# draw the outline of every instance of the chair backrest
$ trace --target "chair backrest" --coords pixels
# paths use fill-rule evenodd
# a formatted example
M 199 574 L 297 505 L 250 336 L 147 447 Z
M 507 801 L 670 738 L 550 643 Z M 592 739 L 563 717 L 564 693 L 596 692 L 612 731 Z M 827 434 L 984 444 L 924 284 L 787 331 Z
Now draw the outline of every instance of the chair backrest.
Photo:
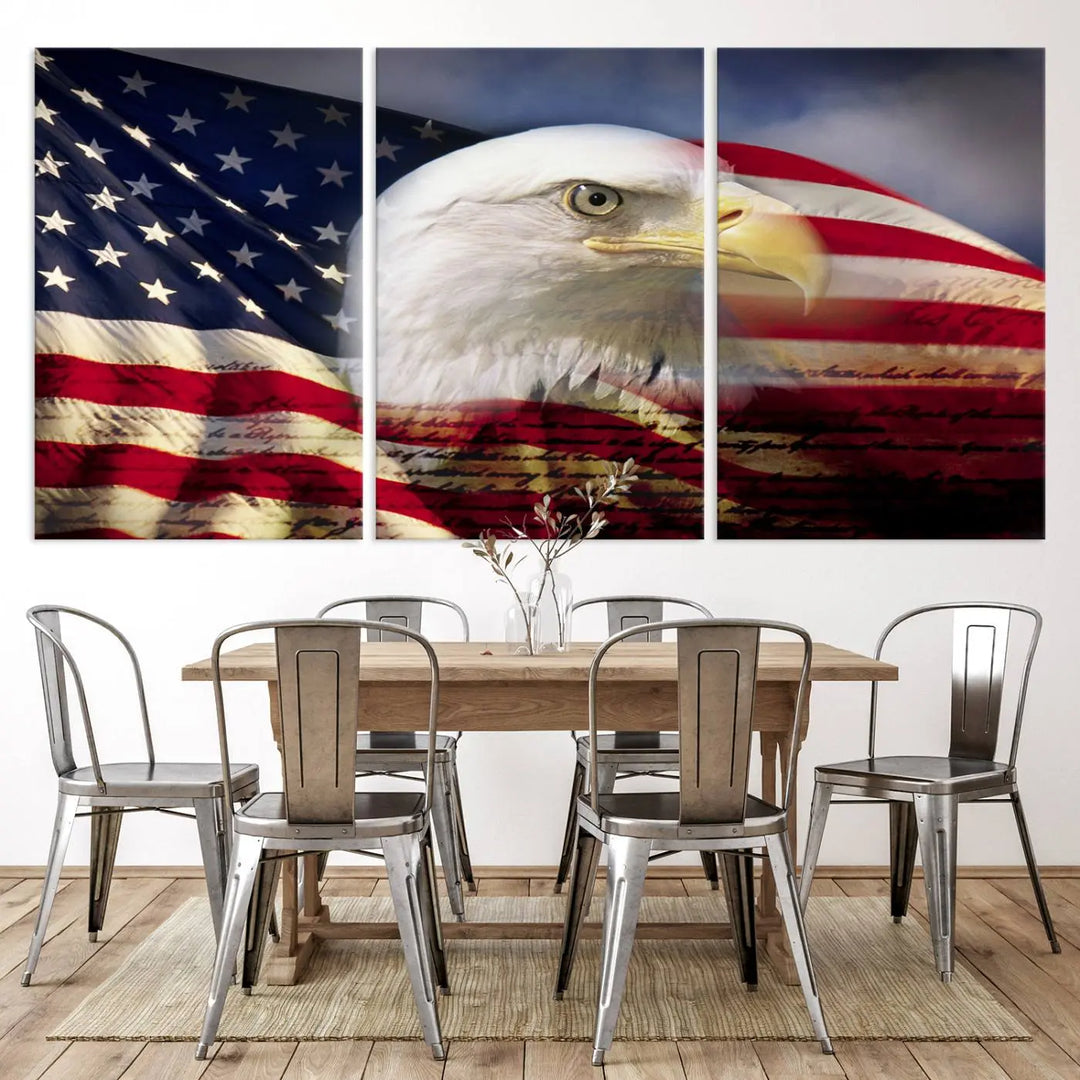
M 1042 623 L 1041 615 L 1035 609 L 1021 605 L 987 601 L 946 603 L 923 606 L 900 615 L 887 626 L 878 639 L 874 657 L 880 658 L 887 641 L 896 628 L 914 618 L 931 612 L 951 611 L 953 616 L 952 647 L 952 673 L 949 757 L 993 759 L 996 754 L 1000 730 L 1007 653 L 1015 615 L 1031 619 L 1026 654 L 1019 675 L 1020 680 L 1013 719 L 1009 765 L 1015 764 L 1028 682 Z M 869 751 L 871 758 L 875 754 L 877 697 L 878 685 L 872 684 Z
M 298 828 L 298 835 L 320 836 L 331 825 L 335 836 L 350 834 L 354 826 L 355 756 L 360 714 L 360 662 L 362 633 L 378 633 L 382 624 L 368 620 L 309 619 L 249 623 L 227 629 L 215 640 L 211 660 L 225 789 L 225 805 L 233 805 L 220 659 L 223 646 L 235 636 L 262 630 L 274 631 L 280 710 L 285 812 L 287 821 Z M 430 665 L 429 744 L 425 772 L 427 799 L 429 804 L 439 693 L 438 662 L 430 643 L 417 632 L 402 627 L 401 639 L 416 641 L 426 651 Z
M 743 620 L 701 619 L 647 624 L 649 632 L 675 629 L 677 638 L 679 743 L 680 747 L 680 823 L 687 826 L 741 821 L 745 817 L 754 701 L 762 630 L 781 631 L 801 639 L 803 649 L 794 706 L 783 805 L 788 806 L 794 772 L 795 735 L 806 694 L 813 648 L 808 633 L 794 624 Z M 636 635 L 633 627 L 612 636 L 599 646 L 589 671 L 589 695 L 591 798 L 595 808 L 598 799 L 596 753 L 597 681 L 603 659 L 612 646 Z
M 436 605 L 454 611 L 460 622 L 463 641 L 469 641 L 469 623 L 464 610 L 454 602 L 442 598 L 419 596 L 361 596 L 337 600 L 323 607 L 318 614 L 321 619 L 331 612 L 352 605 L 362 605 L 365 620 L 380 624 L 376 630 L 367 632 L 368 641 L 403 641 L 408 639 L 388 627 L 403 627 L 421 633 L 424 605 Z M 338 618 L 344 613 L 338 611 Z
M 61 615 L 84 620 L 102 628 L 123 645 L 132 665 L 142 723 L 148 763 L 154 763 L 154 752 L 141 668 L 133 648 L 125 636 L 113 626 L 99 617 L 79 609 L 58 605 L 36 605 L 27 611 L 27 619 L 34 628 L 43 691 L 50 750 L 54 767 L 58 775 L 66 774 L 77 767 L 69 720 L 67 676 L 69 672 L 78 700 L 92 768 L 100 791 L 105 791 L 83 675 L 61 632 Z
M 636 626 L 660 622 L 665 618 L 665 605 L 686 607 L 706 618 L 712 618 L 712 612 L 703 605 L 695 601 L 677 597 L 638 595 L 621 595 L 590 598 L 575 602 L 571 607 L 572 613 L 589 606 L 600 604 L 606 605 L 608 637 Z M 649 631 L 644 634 L 647 641 L 661 641 L 661 631 Z

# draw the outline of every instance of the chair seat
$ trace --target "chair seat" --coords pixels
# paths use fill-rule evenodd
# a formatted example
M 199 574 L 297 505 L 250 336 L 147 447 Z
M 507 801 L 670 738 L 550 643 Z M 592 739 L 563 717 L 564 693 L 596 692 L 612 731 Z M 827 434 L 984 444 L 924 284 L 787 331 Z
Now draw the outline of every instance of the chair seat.
M 656 792 L 618 792 L 599 796 L 599 816 L 592 809 L 587 795 L 578 799 L 579 813 L 601 831 L 609 834 L 652 838 L 672 842 L 714 839 L 719 840 L 740 836 L 762 835 L 783 830 L 786 826 L 786 815 L 782 810 L 751 795 L 747 796 L 745 817 L 743 821 L 691 826 L 679 824 L 679 791 Z
M 407 792 L 356 792 L 354 798 L 354 816 L 357 837 L 377 838 L 420 831 L 424 825 L 424 795 Z M 302 839 L 325 835 L 329 839 L 341 839 L 341 826 L 320 824 L 315 826 L 295 825 L 286 820 L 283 792 L 267 792 L 258 796 L 236 811 L 234 818 L 236 832 L 245 834 L 287 839 L 295 837 L 302 847 Z
M 373 763 L 376 758 L 382 757 L 415 760 L 422 765 L 426 757 L 428 742 L 427 733 L 400 732 L 373 733 L 369 732 L 359 732 L 357 736 L 357 749 L 358 759 L 364 759 Z M 457 741 L 456 736 L 438 734 L 435 740 L 436 757 L 444 757 L 456 748 Z
M 99 790 L 92 767 L 79 767 L 59 778 L 60 792 L 85 796 L 99 796 L 103 794 L 113 798 L 164 799 L 191 799 L 220 797 L 222 793 L 222 771 L 220 763 L 130 762 L 102 764 L 100 768 L 106 788 L 104 793 Z M 234 790 L 238 794 L 259 782 L 259 769 L 256 764 L 231 764 L 230 772 Z
M 679 737 L 673 733 L 634 732 L 618 734 L 608 733 L 597 735 L 597 759 L 599 764 L 641 768 L 652 765 L 667 771 L 678 767 Z M 577 740 L 578 759 L 584 763 L 588 762 L 590 750 L 590 737 L 581 735 Z
M 881 756 L 819 766 L 815 770 L 815 780 L 847 787 L 856 787 L 872 795 L 874 788 L 924 794 L 952 794 L 984 788 L 996 788 L 1013 783 L 1014 775 L 1007 764 L 982 759 L 930 756 Z

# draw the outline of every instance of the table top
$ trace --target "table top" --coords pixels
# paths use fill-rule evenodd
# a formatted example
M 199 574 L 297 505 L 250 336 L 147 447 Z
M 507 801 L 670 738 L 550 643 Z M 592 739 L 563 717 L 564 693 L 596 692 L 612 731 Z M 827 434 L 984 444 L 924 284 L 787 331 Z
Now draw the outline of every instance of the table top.
M 460 642 L 433 642 L 440 666 L 441 682 L 519 682 L 523 681 L 584 682 L 597 644 L 575 643 L 567 652 L 528 656 L 510 654 L 506 643 Z M 601 681 L 674 682 L 677 674 L 675 642 L 652 643 L 628 641 L 615 646 L 606 656 L 599 677 Z M 425 652 L 412 642 L 369 642 L 361 647 L 360 681 L 413 683 L 427 680 L 428 663 Z M 814 643 L 811 681 L 896 681 L 899 671 L 894 665 L 824 643 Z M 274 645 L 261 641 L 221 654 L 222 680 L 268 682 L 276 680 Z M 761 642 L 758 682 L 797 682 L 803 653 L 798 642 Z M 183 666 L 182 679 L 186 681 L 208 681 L 212 678 L 209 658 Z

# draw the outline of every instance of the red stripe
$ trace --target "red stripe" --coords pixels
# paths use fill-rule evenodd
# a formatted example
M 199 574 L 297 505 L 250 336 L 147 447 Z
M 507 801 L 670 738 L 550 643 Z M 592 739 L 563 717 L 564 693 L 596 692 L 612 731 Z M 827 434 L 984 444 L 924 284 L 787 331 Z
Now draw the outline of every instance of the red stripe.
M 731 295 L 721 295 L 720 333 L 722 337 L 852 341 L 923 345 L 948 344 L 1037 349 L 1046 347 L 1043 312 L 986 305 L 944 302 L 860 299 L 827 299 L 816 302 L 808 315 L 791 305 L 785 310 L 772 299 Z
M 887 196 L 910 204 L 917 205 L 912 199 L 857 175 L 804 156 L 780 150 L 740 143 L 720 141 L 718 145 L 718 153 L 737 174 L 778 179 L 819 183 L 856 189 Z
M 278 371 L 258 371 L 207 373 L 150 364 L 115 364 L 87 360 L 70 354 L 37 354 L 36 363 L 36 390 L 38 397 L 66 397 L 115 406 L 164 408 L 205 416 L 236 416 L 278 411 L 294 411 L 317 417 L 350 430 L 360 431 L 360 399 L 346 391 L 334 389 L 302 377 Z
M 359 507 L 361 502 L 361 473 L 320 457 L 280 453 L 248 454 L 219 459 L 202 459 L 176 455 L 145 447 L 122 444 L 90 446 L 40 441 L 36 446 L 36 485 L 46 488 L 93 487 L 117 485 L 133 488 L 170 501 L 203 502 L 227 492 L 291 502 L 330 506 Z
M 1005 272 L 1042 281 L 1045 277 L 1044 270 L 1025 260 L 1006 257 L 964 242 L 937 236 L 915 229 L 879 223 L 811 216 L 806 218 L 817 231 L 832 254 L 904 258 L 951 263 Z
M 53 533 L 43 532 L 36 533 L 35 538 L 40 539 L 60 540 L 65 539 L 109 539 L 138 540 L 143 538 L 119 529 L 107 528 L 87 528 L 78 530 L 62 531 Z M 219 532 L 187 533 L 182 539 L 219 539 L 236 540 L 242 538 L 233 534 Z

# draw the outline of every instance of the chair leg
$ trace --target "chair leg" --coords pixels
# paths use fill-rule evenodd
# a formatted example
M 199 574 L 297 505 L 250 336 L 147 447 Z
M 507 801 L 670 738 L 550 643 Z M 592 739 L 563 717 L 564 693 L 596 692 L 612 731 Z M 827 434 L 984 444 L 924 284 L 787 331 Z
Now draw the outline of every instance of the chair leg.
M 430 945 L 425 934 L 419 895 L 420 862 L 422 857 L 420 837 L 414 833 L 401 836 L 383 837 L 382 846 L 406 964 L 425 1042 L 430 1046 L 435 1060 L 443 1060 L 445 1056 L 434 990 L 434 975 Z
M 892 800 L 889 804 L 890 822 L 890 892 L 891 912 L 894 922 L 900 923 L 908 910 L 918 836 L 913 803 Z
M 195 814 L 212 920 L 216 937 L 220 935 L 228 860 L 225 823 L 222 819 L 222 801 L 216 798 L 201 798 L 193 800 Z
M 575 850 L 577 834 L 577 800 L 584 793 L 586 781 L 586 767 L 580 760 L 576 760 L 573 776 L 567 819 L 562 849 L 554 889 L 556 893 L 560 892 L 570 873 Z
M 739 961 L 742 980 L 748 991 L 756 991 L 758 983 L 757 950 L 755 919 L 753 865 L 749 852 L 723 851 L 719 855 L 724 881 L 724 886 L 734 942 Z
M 801 911 L 805 911 L 818 858 L 832 796 L 833 786 L 822 782 L 815 782 L 814 792 L 809 820 L 807 840 L 799 882 L 799 901 Z
M 425 935 L 429 944 L 435 981 L 443 995 L 448 995 L 450 991 L 438 899 L 438 891 L 433 852 L 429 828 L 424 834 L 421 844 L 417 890 Z
M 465 921 L 465 912 L 454 827 L 448 786 L 446 765 L 437 762 L 434 767 L 431 819 L 437 843 L 450 906 L 458 921 Z
M 633 946 L 651 847 L 651 840 L 612 835 L 608 841 L 607 894 L 605 910 L 599 998 L 592 1060 L 594 1065 L 603 1065 L 605 1052 L 611 1047 L 624 992 L 628 965 Z
M 272 922 L 276 930 L 276 917 L 273 909 L 281 863 L 280 859 L 260 860 L 257 867 L 247 912 L 241 980 L 241 991 L 247 996 L 257 980 L 263 957 L 267 938 L 274 936 L 270 928 Z
M 89 888 L 88 937 L 91 942 L 96 942 L 98 933 L 103 927 L 123 816 L 123 809 L 104 808 L 94 807 L 91 812 L 91 829 L 89 863 Z
M 245 922 L 263 849 L 263 838 L 238 833 L 232 842 L 229 874 L 224 902 L 221 934 L 218 941 L 203 1026 L 195 1056 L 197 1060 L 204 1060 L 216 1037 L 228 987 L 235 974 L 237 953 L 244 933 Z
M 597 784 L 598 794 L 602 795 L 613 793 L 618 775 L 618 769 L 617 765 L 611 765 L 600 763 L 597 770 Z
M 954 941 L 956 886 L 956 841 L 958 800 L 953 796 L 915 794 L 914 811 L 917 822 L 924 874 L 929 919 L 936 967 L 943 982 L 950 983 L 954 967 Z
M 826 1027 L 804 924 L 802 911 L 787 834 L 785 830 L 765 837 L 766 848 L 775 884 L 779 906 L 814 1033 L 820 1044 L 823 1053 L 832 1054 L 833 1048 Z
M 1015 790 L 1010 796 L 1021 842 L 1036 901 L 1047 937 L 1050 943 L 1052 952 L 1056 954 L 1062 951 L 1056 935 L 1046 897 L 1044 892 L 1019 793 Z
M 59 793 L 42 891 L 25 969 L 21 979 L 21 986 L 29 986 L 40 955 L 66 852 L 79 801 L 79 796 Z
M 574 962 L 581 929 L 591 904 L 601 849 L 601 841 L 583 828 L 577 830 L 576 853 L 572 868 L 557 981 L 553 996 L 557 1000 L 561 1000 L 568 985 Z
M 708 881 L 712 890 L 718 890 L 720 886 L 719 881 L 719 872 L 716 853 L 704 850 L 700 852 L 700 858 L 706 880 Z
M 455 750 L 451 754 L 450 763 L 447 773 L 449 787 L 450 805 L 453 819 L 460 878 L 470 891 L 475 893 L 477 888 L 472 866 L 465 825 Z

